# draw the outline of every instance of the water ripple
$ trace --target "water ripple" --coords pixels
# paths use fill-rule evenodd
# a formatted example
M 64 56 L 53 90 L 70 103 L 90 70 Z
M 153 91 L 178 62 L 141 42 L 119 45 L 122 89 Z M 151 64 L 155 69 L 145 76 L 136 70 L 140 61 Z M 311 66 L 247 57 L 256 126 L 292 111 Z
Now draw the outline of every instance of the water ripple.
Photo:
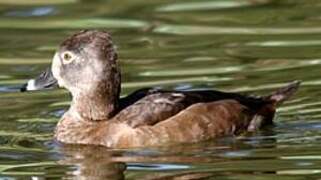
M 29 5 L 27 6 L 42 5 L 47 5 L 64 4 L 75 3 L 79 1 L 77 0 L 57 0 L 53 1 L 49 0 L 27 0 L 29 1 L 21 0 L 0 0 L 0 4 L 9 5 L 19 5 L 24 6 Z
M 5 13 L 6 16 L 21 17 L 31 17 L 44 16 L 53 15 L 55 13 L 55 9 L 52 7 L 38 7 L 36 8 L 35 8 L 28 10 L 12 11 Z
M 244 7 L 262 4 L 264 4 L 268 2 L 267 0 L 263 0 L 259 1 L 206 1 L 198 2 L 182 3 L 178 3 L 166 5 L 158 8 L 157 9 L 156 11 L 163 12 L 174 12 L 185 11 L 183 12 L 190 11 L 209 10 L 225 9 L 228 8 Z
M 14 19 L 1 19 L 0 28 L 17 29 L 57 29 L 62 28 L 60 29 L 71 28 L 75 29 L 84 28 L 107 28 L 105 27 L 112 28 L 143 28 L 148 26 L 148 23 L 144 22 L 144 21 L 125 19 L 117 19 L 95 18 L 89 18 L 87 19 L 79 19 L 49 20 L 45 21 L 39 20 L 32 20 L 26 19 L 22 20 L 18 19 L 12 20 Z
M 179 25 L 167 24 L 163 24 L 156 27 L 155 26 L 154 32 L 157 33 L 173 34 L 182 35 L 208 35 L 213 34 L 236 35 L 282 35 L 305 34 L 320 34 L 321 32 L 321 27 L 308 27 L 310 28 L 302 27 L 273 27 L 275 28 L 267 27 L 262 28 L 260 27 L 228 27 L 210 26 L 198 25 L 200 26 L 194 25 Z

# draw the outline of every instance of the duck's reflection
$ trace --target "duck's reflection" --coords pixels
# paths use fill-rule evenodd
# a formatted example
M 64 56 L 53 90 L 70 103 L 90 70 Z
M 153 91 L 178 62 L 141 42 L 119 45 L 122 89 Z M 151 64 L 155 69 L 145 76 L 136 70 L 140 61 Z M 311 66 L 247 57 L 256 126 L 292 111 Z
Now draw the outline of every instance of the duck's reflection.
M 250 158 L 254 148 L 261 146 L 274 148 L 275 142 L 275 138 L 255 138 L 251 136 L 242 140 L 235 140 L 235 138 L 228 138 L 214 142 L 213 141 L 201 144 L 193 144 L 177 145 L 172 147 L 153 149 L 121 150 L 112 150 L 104 147 L 94 146 L 66 145 L 62 145 L 58 148 L 64 157 L 57 162 L 62 165 L 66 165 L 71 167 L 64 177 L 67 179 L 110 179 L 114 180 L 127 179 L 148 179 L 152 180 L 159 179 L 201 179 L 220 176 L 233 176 L 233 173 L 228 175 L 223 171 L 217 171 L 218 166 L 230 166 L 227 164 L 241 163 L 238 160 Z M 212 164 L 208 170 L 202 169 L 195 169 L 195 165 Z M 236 172 L 237 173 L 246 174 L 250 175 L 256 171 Z M 262 171 L 259 173 L 266 173 L 270 174 L 272 172 L 266 172 Z M 232 161 L 228 163 L 227 161 Z
M 63 165 L 69 165 L 72 167 L 72 171 L 66 175 L 68 180 L 69 178 L 75 179 L 82 179 L 86 180 L 95 179 L 108 179 L 119 180 L 124 179 L 124 172 L 126 169 L 126 164 L 121 162 L 114 161 L 113 158 L 119 156 L 114 152 L 107 149 L 107 148 L 95 146 L 90 146 L 68 145 L 62 145 L 60 149 L 64 156 L 63 160 L 60 160 L 59 163 Z
M 130 179 L 148 179 L 152 180 L 159 179 L 171 179 L 176 178 L 195 179 L 206 177 L 210 175 L 208 172 L 204 173 L 195 172 L 191 172 L 188 165 L 173 165 L 172 163 L 201 163 L 209 162 L 213 160 L 206 157 L 177 156 L 177 152 L 173 153 L 169 152 L 166 156 L 158 154 L 152 150 L 124 151 L 118 151 L 112 150 L 102 147 L 71 145 L 62 145 L 60 148 L 61 153 L 63 153 L 63 158 L 57 162 L 62 165 L 71 166 L 70 170 L 66 174 L 64 178 L 69 179 L 84 179 L 89 180 L 93 179 L 97 180 L 108 179 L 116 180 L 125 179 L 125 175 Z M 136 173 L 126 173 L 127 166 Z M 180 150 L 185 149 L 180 147 Z

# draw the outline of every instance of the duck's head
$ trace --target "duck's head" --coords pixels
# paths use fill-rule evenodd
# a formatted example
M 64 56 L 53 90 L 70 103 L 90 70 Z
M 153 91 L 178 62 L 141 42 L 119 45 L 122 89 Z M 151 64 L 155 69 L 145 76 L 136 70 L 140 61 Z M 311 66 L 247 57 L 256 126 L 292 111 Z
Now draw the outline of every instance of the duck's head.
M 69 37 L 61 43 L 53 58 L 51 67 L 34 79 L 29 80 L 22 89 L 22 91 L 39 90 L 52 87 L 58 84 L 61 87 L 68 89 L 74 96 L 80 93 L 84 93 L 88 94 L 93 91 L 102 90 L 111 91 L 113 92 L 105 92 L 117 97 L 120 89 L 120 72 L 117 63 L 117 55 L 110 36 L 107 32 L 95 30 L 84 30 Z

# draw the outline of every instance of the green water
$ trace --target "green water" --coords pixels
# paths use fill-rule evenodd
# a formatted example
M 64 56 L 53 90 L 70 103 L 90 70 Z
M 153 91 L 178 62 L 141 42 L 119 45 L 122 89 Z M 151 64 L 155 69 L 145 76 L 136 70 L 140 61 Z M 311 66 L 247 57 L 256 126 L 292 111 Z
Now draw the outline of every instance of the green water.
M 177 1 L 161 0 L 146 1 L 140 0 L 87 0 L 0 0 L 0 168 L 0 179 L 81 179 L 188 179 L 256 179 L 260 180 L 269 179 L 321 179 L 321 95 L 321 13 L 321 0 L 211 0 Z M 17 92 L 20 84 L 33 77 L 49 65 L 55 49 L 62 40 L 72 33 L 85 28 L 97 28 L 106 29 L 111 33 L 118 48 L 123 80 L 122 93 L 126 94 L 141 87 L 152 86 L 173 89 L 218 89 L 248 93 L 263 94 L 292 80 L 299 79 L 303 81 L 302 87 L 293 99 L 285 103 L 278 111 L 276 119 L 276 127 L 253 134 L 234 138 L 229 137 L 196 144 L 189 144 L 157 148 L 118 150 L 93 147 L 65 146 L 53 141 L 52 136 L 55 125 L 68 106 L 70 98 L 66 91 L 59 89 L 40 92 L 21 93 Z

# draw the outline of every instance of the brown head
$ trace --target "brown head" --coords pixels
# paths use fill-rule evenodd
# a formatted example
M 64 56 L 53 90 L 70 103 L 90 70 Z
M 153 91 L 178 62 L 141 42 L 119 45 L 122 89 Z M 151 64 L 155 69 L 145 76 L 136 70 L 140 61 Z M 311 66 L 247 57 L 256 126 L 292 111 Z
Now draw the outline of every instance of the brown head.
M 102 88 L 110 91 L 109 95 L 118 96 L 120 85 L 120 74 L 117 63 L 117 55 L 110 36 L 106 31 L 87 30 L 86 31 L 82 31 L 71 36 L 62 42 L 53 59 L 52 64 L 52 71 L 53 75 L 58 81 L 59 86 L 64 87 L 70 91 L 75 97 L 79 93 L 84 93 L 89 94 L 96 90 Z
M 75 34 L 63 41 L 54 56 L 51 68 L 52 73 L 49 72 L 45 74 L 52 74 L 57 81 L 59 86 L 68 89 L 71 93 L 73 97 L 73 102 L 71 107 L 71 111 L 76 111 L 81 117 L 96 120 L 100 120 L 110 118 L 116 110 L 120 91 L 120 71 L 117 62 L 117 55 L 110 36 L 107 32 L 95 30 L 86 30 Z M 35 90 L 42 89 L 41 84 L 45 84 L 46 80 L 53 79 L 45 76 L 41 79 L 42 83 L 37 83 L 37 79 L 33 80 L 34 88 L 28 88 L 30 81 L 28 83 L 26 90 Z

